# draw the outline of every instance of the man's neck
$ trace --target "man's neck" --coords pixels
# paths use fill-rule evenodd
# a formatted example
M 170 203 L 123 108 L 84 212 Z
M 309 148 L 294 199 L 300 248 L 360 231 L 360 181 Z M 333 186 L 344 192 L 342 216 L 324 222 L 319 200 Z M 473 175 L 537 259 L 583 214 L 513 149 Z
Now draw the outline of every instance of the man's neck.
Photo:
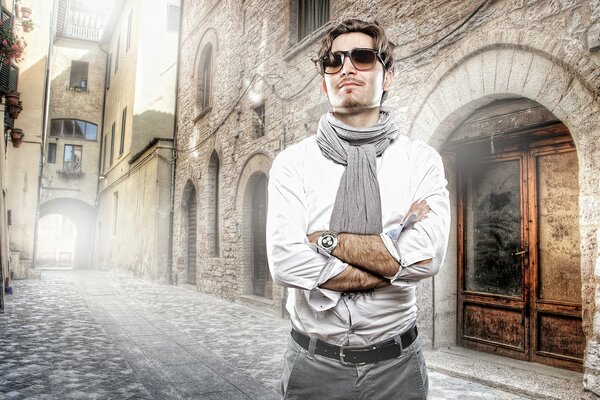
M 378 123 L 380 115 L 380 107 L 374 107 L 376 108 L 362 109 L 357 113 L 356 110 L 338 109 L 334 109 L 333 112 L 334 117 L 343 123 L 349 126 L 356 128 L 360 128 L 369 127 L 374 125 Z

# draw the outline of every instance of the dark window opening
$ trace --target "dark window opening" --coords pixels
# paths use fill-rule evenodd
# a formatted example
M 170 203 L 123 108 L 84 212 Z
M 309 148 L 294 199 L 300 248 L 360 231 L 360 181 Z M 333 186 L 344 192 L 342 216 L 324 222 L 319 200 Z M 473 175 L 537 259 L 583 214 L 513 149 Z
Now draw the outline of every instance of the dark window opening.
M 89 63 L 87 62 L 72 61 L 71 64 L 70 80 L 70 84 L 69 88 L 76 91 L 88 92 L 88 69 Z
M 298 0 L 298 42 L 322 26 L 329 21 L 329 0 Z
M 261 105 L 253 109 L 253 126 L 254 138 L 262 137 L 265 133 L 265 105 L 261 103 Z
M 125 107 L 122 112 L 122 116 L 121 135 L 120 140 L 119 155 L 123 154 L 124 150 L 125 134 L 126 125 L 127 111 L 127 107 Z
M 47 163 L 52 164 L 54 164 L 56 162 L 56 158 L 57 144 L 55 143 L 49 143 L 48 146 L 47 159 Z

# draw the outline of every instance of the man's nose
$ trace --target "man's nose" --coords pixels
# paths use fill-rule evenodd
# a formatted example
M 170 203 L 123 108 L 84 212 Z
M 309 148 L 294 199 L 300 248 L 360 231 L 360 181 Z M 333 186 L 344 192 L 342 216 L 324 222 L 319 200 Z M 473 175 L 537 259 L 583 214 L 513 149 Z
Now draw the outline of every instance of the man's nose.
M 349 56 L 345 56 L 343 62 L 342 68 L 341 71 L 341 75 L 346 75 L 350 73 L 354 74 L 356 73 L 356 69 L 352 63 L 351 59 Z

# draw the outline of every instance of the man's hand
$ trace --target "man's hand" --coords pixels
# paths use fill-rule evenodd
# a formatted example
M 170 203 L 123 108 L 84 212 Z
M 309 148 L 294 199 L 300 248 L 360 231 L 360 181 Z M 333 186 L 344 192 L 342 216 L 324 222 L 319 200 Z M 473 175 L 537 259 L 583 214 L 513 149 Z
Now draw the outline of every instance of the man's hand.
M 411 216 L 414 214 L 414 222 L 422 220 L 426 218 L 426 214 L 431 210 L 426 201 L 427 200 L 423 200 L 417 201 L 411 204 L 411 206 L 405 216 L 403 220 L 403 224 L 411 220 Z

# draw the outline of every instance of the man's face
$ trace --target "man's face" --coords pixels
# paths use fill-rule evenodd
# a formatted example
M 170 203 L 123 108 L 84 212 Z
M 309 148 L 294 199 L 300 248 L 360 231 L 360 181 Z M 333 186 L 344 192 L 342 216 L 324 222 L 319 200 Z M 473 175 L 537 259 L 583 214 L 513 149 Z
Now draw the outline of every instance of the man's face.
M 382 93 L 390 88 L 393 82 L 393 73 L 389 71 L 385 72 L 382 64 L 378 60 L 374 68 L 364 71 L 356 70 L 349 57 L 346 57 L 341 70 L 335 74 L 325 74 L 322 84 L 334 112 L 353 113 L 360 112 L 361 109 L 372 109 L 380 106 Z M 346 51 L 358 48 L 375 48 L 374 38 L 359 32 L 351 32 L 337 37 L 332 44 L 331 52 Z

